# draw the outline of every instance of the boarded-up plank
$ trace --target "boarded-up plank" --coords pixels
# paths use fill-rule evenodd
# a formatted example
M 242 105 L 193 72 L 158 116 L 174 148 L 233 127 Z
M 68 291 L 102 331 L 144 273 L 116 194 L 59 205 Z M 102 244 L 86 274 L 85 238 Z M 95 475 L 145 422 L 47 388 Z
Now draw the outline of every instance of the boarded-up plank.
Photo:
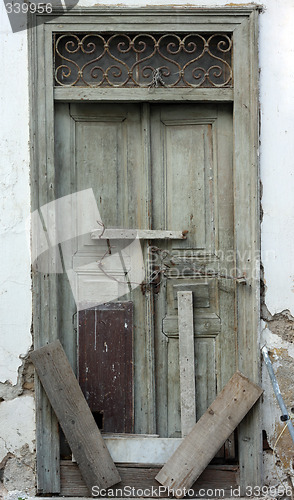
M 68 442 L 79 466 L 82 475 L 89 490 L 96 485 L 104 488 L 112 486 L 120 481 L 120 477 L 113 462 L 75 376 L 60 342 L 56 341 L 32 352 L 31 357 L 39 377 L 62 428 Z
M 104 304 L 94 308 L 84 310 L 79 312 L 78 349 L 79 383 L 89 406 L 100 426 L 104 432 L 127 433 L 132 433 L 134 424 L 133 395 L 133 303 L 129 301 Z
M 117 464 L 118 471 L 122 479 L 121 482 L 109 491 L 109 498 L 126 496 L 130 497 L 129 490 L 123 490 L 124 487 L 133 488 L 132 493 L 132 497 L 138 497 L 138 492 L 141 496 L 143 488 L 145 497 L 167 497 L 167 491 L 159 491 L 160 486 L 155 479 L 156 474 L 160 471 L 160 467 L 146 464 L 144 465 L 133 464 L 132 466 L 124 464 Z M 239 467 L 235 465 L 226 466 L 214 465 L 206 468 L 197 481 L 192 487 L 194 491 L 193 498 L 200 497 L 208 498 L 220 496 L 221 498 L 231 496 L 232 489 L 238 486 Z M 79 470 L 76 464 L 69 461 L 61 461 L 61 495 L 69 497 L 89 497 L 90 493 L 87 488 Z M 199 493 L 201 489 L 201 495 Z
M 168 240 L 177 239 L 186 239 L 187 231 L 179 231 L 157 230 L 125 229 L 106 229 L 104 230 L 93 230 L 91 234 L 91 238 L 94 239 L 136 239 L 136 238 L 149 240 L 154 239 L 170 239 Z
M 195 382 L 195 367 L 194 344 L 193 311 L 193 300 L 192 291 L 180 291 L 177 293 L 178 301 L 178 317 L 179 339 L 179 354 L 180 376 L 181 417 L 181 429 L 182 437 L 186 437 L 196 423 L 196 405 Z
M 178 300 L 177 293 L 180 291 L 188 291 L 192 292 L 193 298 L 193 308 L 209 308 L 210 306 L 209 285 L 206 283 L 191 283 L 185 284 L 173 284 L 174 302 L 174 306 L 176 310 L 178 307 Z
M 261 388 L 256 385 L 239 372 L 236 372 L 206 412 L 195 425 L 192 430 L 169 460 L 157 475 L 156 480 L 163 485 L 173 490 L 177 498 L 182 498 L 184 495 L 184 488 L 189 489 L 197 479 L 214 456 L 231 434 L 263 392 Z

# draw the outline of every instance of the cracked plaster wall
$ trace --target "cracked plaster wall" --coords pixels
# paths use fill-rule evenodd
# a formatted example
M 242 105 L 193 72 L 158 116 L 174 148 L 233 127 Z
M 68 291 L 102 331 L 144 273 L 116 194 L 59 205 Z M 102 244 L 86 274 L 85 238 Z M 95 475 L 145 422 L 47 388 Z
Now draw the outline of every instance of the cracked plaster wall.
M 34 493 L 35 479 L 35 419 L 32 372 L 31 368 L 25 359 L 32 342 L 31 335 L 32 302 L 31 291 L 29 240 L 30 191 L 29 169 L 28 86 L 27 32 L 11 34 L 3 2 L 0 2 L 0 34 L 1 38 L 0 49 L 1 70 L 0 89 L 0 114 L 1 118 L 0 137 L 0 277 L 0 497 L 12 490 L 18 490 L 27 495 Z
M 5 124 L 1 129 L 0 144 L 1 148 L 0 165 L 0 236 L 1 240 L 0 309 L 1 340 L 0 345 L 0 456 L 3 489 L 19 491 L 32 494 L 34 487 L 34 450 L 35 428 L 31 369 L 24 359 L 31 345 L 31 296 L 28 219 L 30 211 L 29 174 L 29 129 L 28 96 L 27 41 L 25 31 L 15 34 L 11 33 L 2 1 L 0 5 L 1 35 L 0 54 L 4 69 L 1 74 L 0 112 Z M 260 155 L 261 181 L 263 186 L 262 261 L 264 268 L 264 290 L 261 332 L 261 342 L 268 346 L 285 401 L 289 408 L 294 407 L 294 349 L 293 345 L 294 283 L 294 171 L 293 167 L 294 147 L 294 123 L 293 119 L 294 97 L 293 87 L 294 77 L 294 52 L 292 40 L 294 21 L 294 0 L 266 0 L 255 2 L 264 5 L 265 10 L 260 16 L 260 69 L 261 140 Z M 293 449 L 288 433 L 284 433 L 276 448 L 277 459 L 272 450 L 281 429 L 280 415 L 266 371 L 263 366 L 263 385 L 265 389 L 263 405 L 263 428 L 266 432 L 268 445 L 264 453 L 264 477 L 266 483 L 275 484 L 279 482 L 275 465 L 284 477 L 292 467 Z M 119 3 L 115 0 L 80 0 L 78 5 L 139 6 L 171 5 L 186 6 L 217 6 L 247 4 L 242 0 L 236 0 L 232 3 L 221 0 L 170 0 L 166 3 L 162 0 L 127 0 Z

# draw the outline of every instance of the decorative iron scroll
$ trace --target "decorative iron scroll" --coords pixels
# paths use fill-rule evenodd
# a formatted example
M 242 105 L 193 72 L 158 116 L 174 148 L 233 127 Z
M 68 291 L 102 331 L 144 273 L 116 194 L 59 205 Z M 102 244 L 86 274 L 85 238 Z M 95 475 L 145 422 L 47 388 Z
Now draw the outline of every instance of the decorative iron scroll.
M 54 78 L 56 86 L 123 87 L 232 87 L 232 40 L 231 35 L 218 33 L 206 35 L 202 34 L 129 34 L 71 33 L 61 34 L 54 34 Z

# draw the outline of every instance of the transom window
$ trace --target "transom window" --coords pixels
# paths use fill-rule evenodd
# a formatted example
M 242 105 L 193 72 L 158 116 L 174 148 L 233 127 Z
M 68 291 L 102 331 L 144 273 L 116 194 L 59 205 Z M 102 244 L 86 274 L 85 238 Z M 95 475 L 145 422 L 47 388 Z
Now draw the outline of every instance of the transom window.
M 138 34 L 60 33 L 54 35 L 54 77 L 56 86 L 109 87 L 232 87 L 232 39 L 230 34 L 201 34 L 197 33 L 175 34 L 154 34 L 144 33 Z

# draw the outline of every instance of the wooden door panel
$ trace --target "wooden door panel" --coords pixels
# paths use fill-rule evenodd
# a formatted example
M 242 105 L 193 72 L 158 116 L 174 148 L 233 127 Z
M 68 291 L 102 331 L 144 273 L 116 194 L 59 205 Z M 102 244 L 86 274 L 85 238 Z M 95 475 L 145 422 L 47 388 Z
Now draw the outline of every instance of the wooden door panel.
M 87 309 L 79 312 L 79 334 L 78 357 L 79 362 L 78 379 L 88 404 L 93 413 L 100 428 L 105 432 L 132 433 L 134 426 L 133 395 L 133 302 L 121 302 L 101 305 L 91 309 Z
M 87 290 L 89 302 L 95 301 L 99 293 L 106 297 L 118 296 L 117 300 L 133 302 L 134 418 L 134 433 L 157 433 L 161 437 L 181 437 L 181 415 L 177 291 L 191 291 L 193 296 L 196 400 L 196 414 L 198 420 L 236 369 L 235 286 L 231 277 L 234 273 L 234 262 L 227 259 L 228 254 L 233 252 L 232 111 L 229 105 L 150 105 L 73 104 L 69 107 L 60 104 L 60 121 L 71 144 L 71 149 L 60 142 L 57 148 L 57 168 L 63 184 L 62 194 L 92 188 L 96 199 L 102 222 L 108 228 L 187 230 L 187 239 L 182 241 L 152 241 L 154 263 L 160 272 L 157 286 L 147 283 L 132 290 L 121 282 L 124 272 L 119 265 L 122 255 L 128 267 L 127 242 L 94 240 L 87 234 L 78 239 L 72 261 L 73 269 L 80 277 L 81 287 Z M 60 298 L 64 326 L 72 323 L 72 311 L 66 311 L 70 289 Z M 73 353 L 76 345 L 74 341 L 66 340 L 67 349 Z M 147 240 L 141 244 L 146 264 L 148 244 Z M 97 263 L 106 254 L 104 271 Z M 64 165 L 73 171 L 70 178 L 64 172 Z
M 196 358 L 195 377 L 197 382 L 196 393 L 196 415 L 197 421 L 204 414 L 211 403 L 215 400 L 216 394 L 216 354 L 215 337 L 205 337 L 203 338 L 196 338 L 194 349 L 195 349 L 195 360 Z
M 213 252 L 215 247 L 214 235 L 215 231 L 215 205 L 216 199 L 214 195 L 215 171 L 213 159 L 213 126 L 216 119 L 216 110 L 212 107 L 210 114 L 204 106 L 152 106 L 152 155 L 153 175 L 153 218 L 155 226 L 162 228 L 178 226 L 188 231 L 186 242 L 181 242 L 180 249 L 187 248 Z M 173 243 L 173 248 L 178 248 L 177 243 Z
M 177 290 L 190 290 L 193 294 L 196 401 L 196 414 L 198 420 L 236 369 L 234 312 L 235 302 L 235 284 L 230 278 L 234 273 L 232 260 L 228 261 L 227 257 L 233 250 L 233 184 L 232 167 L 231 110 L 229 106 L 195 105 L 153 105 L 151 113 L 151 130 L 153 186 L 152 208 L 154 228 L 171 228 L 180 226 L 188 231 L 187 240 L 182 242 L 158 243 L 160 250 L 157 254 L 165 254 L 165 279 L 155 298 L 155 313 L 162 319 L 155 330 L 155 351 L 158 362 L 156 367 L 158 432 L 164 437 L 180 437 L 181 424 L 179 358 Z
M 140 107 L 136 105 L 71 105 L 70 114 L 75 123 L 75 145 L 76 185 L 78 190 L 92 188 L 96 197 L 97 204 L 103 224 L 107 227 L 116 228 L 145 228 L 145 203 L 140 195 L 144 180 L 144 172 L 142 162 L 142 156 L 143 138 L 141 128 L 141 118 Z M 88 235 L 85 239 L 80 240 L 81 251 L 85 251 L 85 245 L 96 252 L 98 243 Z
M 94 194 L 103 224 L 107 227 L 148 229 L 148 216 L 145 196 L 146 174 L 142 153 L 144 143 L 141 105 L 113 105 L 73 104 L 69 106 L 61 104 L 56 107 L 57 126 L 56 169 L 60 182 L 60 195 L 91 188 Z M 70 259 L 65 268 L 72 268 L 77 278 L 76 285 L 79 295 L 85 298 L 84 308 L 91 307 L 104 301 L 122 300 L 134 302 L 133 321 L 134 339 L 133 348 L 134 358 L 141 360 L 134 365 L 133 387 L 135 415 L 132 430 L 138 433 L 145 433 L 149 431 L 148 416 L 149 409 L 148 394 L 149 377 L 148 373 L 147 342 L 145 331 L 145 299 L 139 287 L 131 290 L 128 274 L 131 265 L 130 258 L 132 241 L 113 240 L 109 242 L 100 240 L 92 240 L 90 234 L 80 235 L 74 243 Z M 61 290 L 59 324 L 67 325 L 67 333 L 64 327 L 61 334 L 74 365 L 76 354 L 76 341 L 74 333 L 73 310 L 68 308 L 69 299 L 72 295 L 68 281 Z M 109 431 L 117 431 L 117 425 L 109 429 Z M 126 426 L 124 432 L 130 432 L 130 426 Z M 96 222 L 93 214 L 89 213 L 89 217 Z M 81 333 L 77 324 L 77 337 Z M 93 229 L 102 227 L 96 224 Z M 66 137 L 66 141 L 62 140 L 62 136 Z M 73 335 L 68 334 L 73 329 Z M 62 280 L 67 281 L 63 275 Z

